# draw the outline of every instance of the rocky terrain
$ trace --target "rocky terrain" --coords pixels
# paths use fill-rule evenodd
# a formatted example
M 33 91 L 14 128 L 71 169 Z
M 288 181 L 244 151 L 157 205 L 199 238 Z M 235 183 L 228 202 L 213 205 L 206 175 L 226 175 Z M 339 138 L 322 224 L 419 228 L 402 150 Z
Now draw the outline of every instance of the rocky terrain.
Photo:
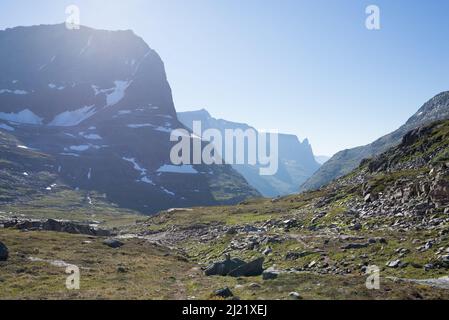
M 449 237 L 449 121 L 442 121 L 407 132 L 399 145 L 374 158 L 365 160 L 354 171 L 318 190 L 280 198 L 246 200 L 235 206 L 202 207 L 166 210 L 152 217 L 131 222 L 114 222 L 113 234 L 107 237 L 23 229 L 12 226 L 0 229 L 0 239 L 8 253 L 6 261 L 0 262 L 0 298 L 85 298 L 248 299 L 449 299 Z M 81 291 L 71 292 L 64 289 L 64 276 L 60 261 L 78 266 L 82 269 Z M 366 288 L 366 281 L 373 267 L 379 271 L 380 287 L 376 289 Z M 112 218 L 105 217 L 102 226 L 108 226 Z

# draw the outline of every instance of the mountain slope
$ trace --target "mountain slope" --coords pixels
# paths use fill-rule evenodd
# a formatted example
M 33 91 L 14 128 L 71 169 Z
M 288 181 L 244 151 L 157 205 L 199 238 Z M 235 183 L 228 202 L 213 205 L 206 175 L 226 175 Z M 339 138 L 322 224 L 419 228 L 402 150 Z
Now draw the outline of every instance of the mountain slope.
M 145 42 L 130 31 L 104 31 L 83 27 L 79 30 L 68 30 L 62 24 L 31 27 L 21 27 L 0 31 L 0 70 L 0 130 L 13 136 L 30 150 L 35 150 L 53 159 L 53 167 L 48 169 L 72 189 L 91 190 L 105 194 L 108 200 L 120 206 L 137 210 L 146 213 L 153 213 L 165 208 L 233 203 L 259 195 L 231 166 L 195 166 L 177 167 L 171 165 L 170 151 L 175 142 L 169 142 L 172 129 L 185 128 L 177 119 L 171 92 L 162 60 Z
M 312 149 L 307 139 L 302 142 L 294 135 L 283 134 L 279 134 L 278 138 L 279 148 L 279 170 L 274 176 L 260 176 L 259 171 L 260 165 L 233 165 L 234 169 L 244 176 L 247 181 L 263 195 L 267 197 L 275 197 L 281 195 L 286 195 L 296 193 L 299 186 L 318 169 L 320 165 L 316 161 L 313 155 Z M 226 129 L 240 129 L 244 131 L 250 129 L 255 129 L 246 124 L 238 123 L 220 119 L 213 118 L 204 108 L 203 110 L 187 112 L 179 112 L 178 117 L 181 122 L 191 130 L 193 126 L 193 121 L 201 121 L 202 126 L 202 130 L 213 129 L 218 129 L 224 137 L 224 133 Z
M 405 134 L 399 145 L 374 158 L 366 160 L 349 174 L 334 181 L 321 189 L 278 199 L 257 199 L 232 206 L 213 208 L 194 208 L 188 211 L 162 213 L 123 231 L 145 235 L 150 230 L 149 240 L 154 239 L 183 250 L 190 259 L 205 267 L 212 261 L 221 261 L 223 254 L 249 261 L 263 257 L 268 281 L 260 280 L 260 296 L 270 296 L 270 291 L 281 292 L 285 298 L 289 291 L 283 286 L 301 287 L 305 280 L 299 277 L 318 277 L 317 283 L 324 283 L 333 277 L 334 281 L 326 284 L 327 293 L 323 293 L 323 286 L 315 285 L 301 291 L 304 295 L 339 296 L 341 288 L 347 288 L 336 279 L 342 278 L 352 290 L 351 297 L 355 298 L 376 293 L 387 299 L 404 298 L 428 298 L 440 288 L 448 288 L 447 272 L 449 263 L 449 119 L 413 130 Z M 373 274 L 368 271 L 369 266 L 378 267 L 381 273 L 381 286 L 382 290 L 370 290 L 364 286 L 367 276 Z M 357 282 L 362 286 L 354 290 Z
M 342 151 L 335 155 L 329 160 L 310 178 L 301 186 L 300 191 L 314 190 L 328 183 L 333 180 L 346 174 L 357 167 L 363 159 L 377 155 L 385 151 L 389 148 L 398 144 L 403 136 L 409 131 L 413 129 L 433 122 L 439 120 L 449 118 L 449 92 L 444 92 L 439 94 L 427 102 L 402 126 L 397 130 L 383 137 L 368 145 Z

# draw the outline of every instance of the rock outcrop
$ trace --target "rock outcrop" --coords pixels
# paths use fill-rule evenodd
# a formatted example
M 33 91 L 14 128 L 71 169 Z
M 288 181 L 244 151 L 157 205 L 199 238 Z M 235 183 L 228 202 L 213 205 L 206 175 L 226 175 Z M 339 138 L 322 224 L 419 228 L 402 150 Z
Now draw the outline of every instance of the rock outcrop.
M 93 236 L 111 236 L 111 231 L 102 229 L 87 224 L 79 223 L 71 221 L 58 221 L 53 219 L 43 220 L 15 219 L 4 219 L 0 221 L 0 223 L 6 228 L 14 228 L 19 230 L 30 231 L 45 231 L 60 232 L 74 234 L 81 234 Z

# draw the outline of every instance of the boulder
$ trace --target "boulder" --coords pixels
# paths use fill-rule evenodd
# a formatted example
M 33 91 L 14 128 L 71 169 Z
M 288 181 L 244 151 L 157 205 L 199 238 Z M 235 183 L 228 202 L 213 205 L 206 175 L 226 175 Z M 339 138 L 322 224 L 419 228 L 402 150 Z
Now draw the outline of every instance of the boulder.
M 23 230 L 38 230 L 40 227 L 40 222 L 38 221 L 34 221 L 24 220 L 26 221 L 21 221 L 16 224 L 15 227 L 16 229 Z
M 364 201 L 367 203 L 370 203 L 374 201 L 374 198 L 370 193 L 368 194 L 364 197 Z
M 215 291 L 215 296 L 221 297 L 226 299 L 227 298 L 233 297 L 233 294 L 231 290 L 227 287 L 226 287 Z
M 262 273 L 262 276 L 263 280 L 271 280 L 275 279 L 279 276 L 280 272 L 274 268 L 272 267 L 270 268 L 269 268 Z
M 289 298 L 292 300 L 302 300 L 302 298 L 299 293 L 295 292 L 291 292 L 290 294 L 289 292 Z
M 387 267 L 394 268 L 398 268 L 401 264 L 401 260 L 392 260 L 394 261 L 389 261 L 386 265 Z
M 0 261 L 6 261 L 8 259 L 9 253 L 8 249 L 1 241 L 0 244 Z
M 62 232 L 63 228 L 63 227 L 62 223 L 53 219 L 48 219 L 47 221 L 42 224 L 42 229 L 47 231 Z
M 235 269 L 231 271 L 228 275 L 234 277 L 245 277 L 258 276 L 262 274 L 263 272 L 263 268 L 264 258 L 258 258 L 258 259 L 242 265 Z
M 429 195 L 432 202 L 438 204 L 442 206 L 448 204 L 449 202 L 449 182 L 445 179 L 440 179 L 436 181 L 435 181 L 431 188 L 430 194 Z
M 272 253 L 272 249 L 269 247 L 267 247 L 263 252 L 264 255 L 268 255 Z
M 257 276 L 262 274 L 263 270 L 263 266 L 264 258 L 260 258 L 255 260 L 248 263 L 240 259 L 236 258 L 230 258 L 230 255 L 226 255 L 226 259 L 223 261 L 216 262 L 207 267 L 205 271 L 205 275 L 208 276 L 218 275 L 223 276 L 242 277 Z
M 362 229 L 362 225 L 361 224 L 357 222 L 358 223 L 356 223 L 352 226 L 350 228 L 351 230 L 358 231 Z
M 231 259 L 229 255 L 226 255 L 226 259 L 222 261 L 216 262 L 206 268 L 205 273 L 206 276 L 210 276 L 217 275 L 224 276 L 228 275 L 231 271 L 245 264 L 245 261 L 241 260 L 237 258 L 233 258 Z
M 108 246 L 112 248 L 119 248 L 125 244 L 116 239 L 107 239 L 103 241 L 103 244 Z

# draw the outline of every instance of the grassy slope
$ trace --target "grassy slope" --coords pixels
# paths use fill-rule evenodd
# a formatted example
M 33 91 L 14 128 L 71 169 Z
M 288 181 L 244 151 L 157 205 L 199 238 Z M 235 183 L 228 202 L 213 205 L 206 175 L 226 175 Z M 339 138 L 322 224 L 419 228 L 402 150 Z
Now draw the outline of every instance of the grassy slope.
M 194 263 L 186 262 L 184 258 L 164 248 L 136 239 L 125 241 L 125 246 L 119 249 L 112 249 L 103 245 L 100 239 L 93 239 L 89 237 L 48 232 L 34 232 L 26 233 L 4 229 L 0 233 L 0 239 L 10 247 L 11 257 L 7 263 L 0 263 L 0 299 L 208 299 L 213 298 L 211 292 L 223 286 L 229 286 L 235 295 L 243 299 L 286 299 L 290 291 L 299 291 L 305 299 L 346 299 L 415 298 L 418 294 L 425 298 L 447 298 L 447 291 L 432 289 L 422 286 L 403 283 L 394 283 L 390 280 L 384 280 L 382 290 L 377 291 L 367 290 L 364 285 L 365 278 L 357 275 L 347 276 L 321 275 L 312 274 L 284 275 L 273 281 L 262 281 L 259 277 L 238 279 L 221 277 L 205 277 Z M 77 265 L 81 271 L 80 291 L 70 291 L 65 288 L 66 275 L 64 268 L 54 266 L 47 261 L 60 260 Z M 44 259 L 46 262 L 31 262 L 28 257 Z M 126 272 L 118 272 L 117 267 L 125 268 Z M 254 283 L 260 284 L 260 288 L 254 288 Z

